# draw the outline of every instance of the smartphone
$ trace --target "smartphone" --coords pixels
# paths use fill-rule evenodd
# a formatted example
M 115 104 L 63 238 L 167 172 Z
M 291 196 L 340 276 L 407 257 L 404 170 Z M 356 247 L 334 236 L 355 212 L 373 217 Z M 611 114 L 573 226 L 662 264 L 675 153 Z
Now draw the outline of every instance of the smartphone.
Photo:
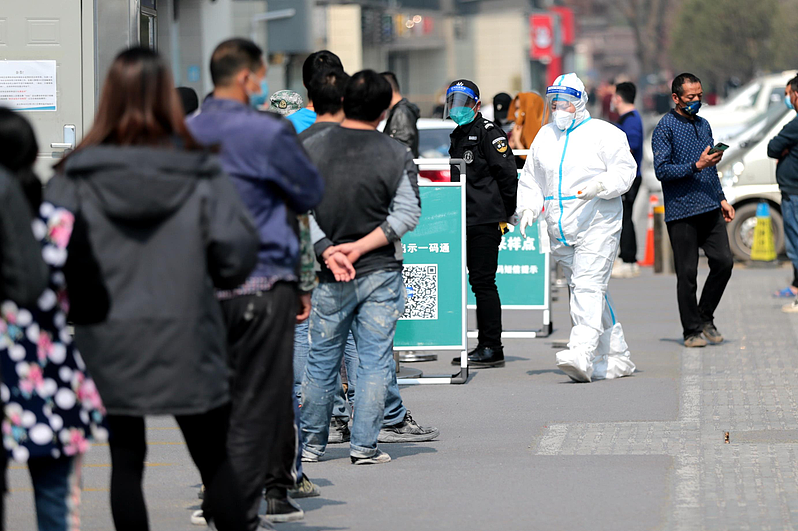
M 708 154 L 711 155 L 720 152 L 722 152 L 729 148 L 729 146 L 723 143 L 718 143 L 713 147 L 709 150 Z

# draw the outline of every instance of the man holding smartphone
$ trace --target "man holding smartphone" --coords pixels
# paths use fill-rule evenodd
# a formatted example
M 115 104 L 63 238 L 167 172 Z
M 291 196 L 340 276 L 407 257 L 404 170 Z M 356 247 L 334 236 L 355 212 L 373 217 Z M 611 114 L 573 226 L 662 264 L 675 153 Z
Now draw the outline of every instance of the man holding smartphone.
M 709 342 L 716 345 L 724 340 L 714 324 L 714 314 L 732 273 L 733 261 L 725 225 L 734 219 L 734 208 L 727 202 L 718 177 L 716 166 L 721 160 L 723 152 L 719 144 L 715 149 L 709 122 L 697 115 L 703 95 L 701 81 L 693 74 L 683 73 L 676 77 L 672 84 L 672 98 L 676 107 L 660 120 L 653 133 L 652 144 L 656 176 L 662 183 L 665 206 L 665 218 L 673 251 L 677 277 L 677 296 L 686 347 L 704 347 Z M 697 286 L 698 248 L 704 249 L 711 270 L 702 291 L 700 302 L 696 300 Z

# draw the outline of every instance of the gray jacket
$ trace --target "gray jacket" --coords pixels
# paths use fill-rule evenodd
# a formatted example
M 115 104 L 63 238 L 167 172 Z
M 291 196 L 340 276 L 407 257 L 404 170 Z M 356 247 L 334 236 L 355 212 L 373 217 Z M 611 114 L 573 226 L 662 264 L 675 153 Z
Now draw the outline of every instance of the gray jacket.
M 256 230 L 229 178 L 222 172 L 215 157 L 204 153 L 160 149 L 102 146 L 75 153 L 66 163 L 64 174 L 51 180 L 45 199 L 76 214 L 75 228 L 69 244 L 65 272 L 71 308 L 69 317 L 76 323 L 76 341 L 109 414 L 138 416 L 153 414 L 187 415 L 204 413 L 229 401 L 225 324 L 213 287 L 231 289 L 243 282 L 255 265 L 258 242 Z

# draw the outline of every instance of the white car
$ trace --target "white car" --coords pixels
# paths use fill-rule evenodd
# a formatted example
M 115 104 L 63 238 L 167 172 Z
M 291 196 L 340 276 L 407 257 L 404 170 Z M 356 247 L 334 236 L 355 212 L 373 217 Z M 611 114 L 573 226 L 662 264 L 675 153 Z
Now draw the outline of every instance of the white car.
M 699 115 L 709 121 L 716 141 L 723 141 L 736 136 L 742 132 L 747 124 L 761 116 L 772 106 L 783 106 L 785 85 L 796 75 L 795 69 L 779 73 L 764 75 L 754 79 L 736 91 L 725 103 L 714 106 L 705 106 L 700 110 Z
M 788 122 L 796 118 L 796 112 L 787 109 L 783 104 L 780 108 L 773 109 L 763 115 L 761 121 L 754 123 L 751 127 L 736 138 L 727 142 L 730 146 L 718 167 L 719 176 L 727 199 L 735 208 L 737 212 L 734 221 L 728 225 L 729 238 L 732 251 L 738 259 L 747 260 L 750 256 L 756 219 L 756 207 L 762 201 L 769 203 L 776 251 L 780 254 L 784 248 L 784 236 L 783 223 L 780 211 L 781 194 L 775 176 L 777 160 L 767 157 L 767 145 Z
M 457 125 L 450 119 L 445 120 L 433 118 L 420 118 L 417 122 L 417 127 L 419 131 L 419 158 L 449 158 L 450 135 Z M 445 168 L 430 170 L 419 170 L 419 178 L 429 182 L 449 182 L 451 179 L 450 170 Z

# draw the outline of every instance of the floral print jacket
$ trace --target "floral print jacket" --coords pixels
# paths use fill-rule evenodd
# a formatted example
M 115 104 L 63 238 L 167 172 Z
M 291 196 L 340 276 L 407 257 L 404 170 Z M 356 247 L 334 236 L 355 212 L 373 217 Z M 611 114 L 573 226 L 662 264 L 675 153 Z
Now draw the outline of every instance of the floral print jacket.
M 45 202 L 40 208 L 40 217 L 33 222 L 33 233 L 41 243 L 44 260 L 50 267 L 50 285 L 40 297 L 36 308 L 22 308 L 9 301 L 0 303 L 0 364 L 3 380 L 0 391 L 5 410 L 2 426 L 3 444 L 10 457 L 20 462 L 26 462 L 29 458 L 70 456 L 86 452 L 89 438 L 104 440 L 108 433 L 103 426 L 104 410 L 100 397 L 73 342 L 67 323 L 68 304 L 62 270 L 67 258 L 67 249 L 74 223 L 74 215 Z

